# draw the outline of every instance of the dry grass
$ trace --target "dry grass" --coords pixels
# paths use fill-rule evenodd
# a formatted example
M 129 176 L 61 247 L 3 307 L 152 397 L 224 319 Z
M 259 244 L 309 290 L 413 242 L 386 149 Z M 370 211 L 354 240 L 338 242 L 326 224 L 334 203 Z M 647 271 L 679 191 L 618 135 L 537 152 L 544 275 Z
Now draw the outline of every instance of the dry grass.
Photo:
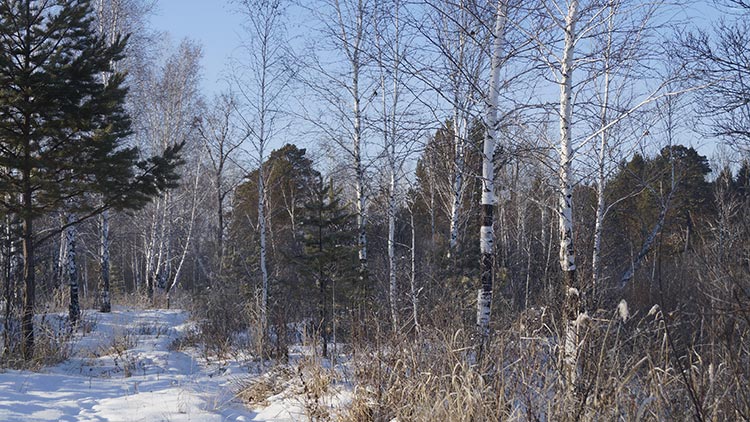
M 506 331 L 496 331 L 482 361 L 477 363 L 470 331 L 459 328 L 447 329 L 425 328 L 420 337 L 390 336 L 369 348 L 356 351 L 353 365 L 356 386 L 353 401 L 343 419 L 347 421 L 488 421 L 492 420 L 513 421 L 595 421 L 614 420 L 637 421 L 690 420 L 709 421 L 748 420 L 750 408 L 746 367 L 729 365 L 730 358 L 716 346 L 699 345 L 685 337 L 688 330 L 675 315 L 665 316 L 658 313 L 624 322 L 615 310 L 592 315 L 586 327 L 579 359 L 579 372 L 572 399 L 562 380 L 557 360 L 556 331 L 553 318 L 523 315 Z M 745 346 L 742 359 L 745 363 L 750 355 Z
M 313 356 L 303 358 L 295 366 L 285 365 L 278 365 L 273 367 L 263 375 L 239 382 L 237 397 L 252 408 L 262 408 L 268 406 L 272 398 L 290 399 L 299 404 L 307 420 L 312 421 L 325 421 L 338 420 L 331 401 L 339 393 L 336 386 L 339 381 L 335 371 L 325 367 L 319 359 Z
M 11 349 L 6 352 L 0 361 L 0 367 L 6 368 L 25 369 L 37 371 L 46 366 L 54 365 L 68 360 L 72 352 L 75 331 L 71 328 L 66 316 L 51 314 L 42 314 L 34 325 L 34 357 L 27 361 L 23 360 L 20 349 L 22 336 L 20 330 L 20 322 L 13 320 L 10 333 L 11 343 Z M 88 314 L 84 313 L 77 327 L 78 330 L 85 334 L 90 332 L 96 325 L 96 320 Z
M 263 407 L 268 405 L 267 399 L 282 393 L 288 388 L 289 381 L 294 377 L 294 372 L 288 366 L 276 366 L 261 376 L 249 379 L 250 380 L 240 382 L 237 388 L 238 392 L 236 396 L 242 401 L 253 407 Z
M 311 421 L 325 421 L 332 420 L 331 408 L 326 401 L 335 393 L 335 385 L 337 376 L 334 371 L 324 367 L 319 360 L 314 357 L 310 357 L 302 360 L 297 367 L 297 375 L 300 384 L 297 396 L 302 398 L 302 402 L 307 418 Z

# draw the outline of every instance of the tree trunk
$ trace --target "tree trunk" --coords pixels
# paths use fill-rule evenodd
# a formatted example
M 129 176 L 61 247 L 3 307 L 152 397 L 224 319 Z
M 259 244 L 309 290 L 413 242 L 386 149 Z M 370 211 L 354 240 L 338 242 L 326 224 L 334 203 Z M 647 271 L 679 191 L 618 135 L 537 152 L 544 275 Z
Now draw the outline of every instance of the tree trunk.
M 224 213 L 223 204 L 224 196 L 222 192 L 222 182 L 221 173 L 222 169 L 220 168 L 219 172 L 216 177 L 217 191 L 217 218 L 218 224 L 216 236 L 217 244 L 217 274 L 221 275 L 221 270 L 223 266 L 224 246 L 224 241 L 223 237 L 224 231 Z
M 328 324 L 327 299 L 327 281 L 324 275 L 321 275 L 319 283 L 320 293 L 320 300 L 319 304 L 320 308 L 319 310 L 321 323 L 320 329 L 321 341 L 322 342 L 321 346 L 322 358 L 328 358 Z
M 33 203 L 31 183 L 30 165 L 25 165 L 23 178 L 24 190 L 23 194 L 22 235 L 23 260 L 24 298 L 21 326 L 23 340 L 22 349 L 22 353 L 24 360 L 28 361 L 32 359 L 34 355 L 34 338 L 33 323 L 35 300 L 35 267 L 33 225 Z M 25 162 L 28 164 L 30 160 L 30 155 L 27 151 Z
M 361 115 L 359 93 L 359 67 L 357 62 L 354 66 L 352 88 L 354 99 L 354 130 L 353 143 L 355 175 L 356 205 L 358 232 L 358 252 L 360 264 L 360 280 L 365 282 L 368 277 L 367 250 L 367 230 L 366 199 L 364 191 L 365 181 L 365 176 L 361 158 Z
M 578 0 L 571 0 L 569 4 L 568 13 L 565 19 L 565 42 L 560 72 L 561 76 L 560 85 L 560 135 L 561 139 L 560 156 L 560 190 L 559 213 L 560 247 L 560 260 L 565 288 L 565 295 L 564 306 L 565 328 L 563 354 L 563 373 L 569 398 L 574 391 L 577 375 L 577 365 L 579 338 L 578 316 L 580 305 L 580 294 L 577 289 L 575 256 L 573 231 L 572 198 L 573 184 L 572 165 L 573 157 L 571 132 L 573 99 L 572 94 L 573 58 L 576 38 L 575 27 L 578 17 Z
M 111 313 L 110 277 L 110 266 L 109 243 L 109 211 L 104 211 L 100 217 L 100 260 L 101 276 L 99 290 L 99 309 L 101 313 Z
M 60 234 L 58 253 L 56 264 L 55 279 L 53 284 L 55 289 L 62 289 L 65 277 L 65 267 L 66 263 L 67 249 L 66 234 L 63 229 Z M 61 215 L 61 224 L 65 223 L 64 215 Z
M 12 302 L 12 291 L 14 287 L 15 269 L 15 257 L 16 253 L 12 230 L 12 219 L 6 214 L 5 241 L 4 248 L 7 254 L 4 269 L 5 275 L 3 297 L 5 305 L 4 312 L 3 338 L 4 350 L 3 357 L 5 358 L 11 349 L 11 318 L 13 305 Z
M 414 214 L 412 206 L 409 206 L 411 233 L 411 257 L 410 291 L 412 306 L 412 316 L 414 325 L 419 333 L 420 328 L 418 313 L 418 292 L 416 284 L 416 234 L 414 218 Z
M 322 355 L 325 359 L 328 355 L 328 338 L 327 333 L 328 321 L 326 305 L 326 300 L 327 280 L 324 272 L 322 263 L 318 262 L 319 267 L 318 270 L 319 294 L 320 294 L 319 303 L 320 329 L 320 333 L 322 344 Z M 318 251 L 320 259 L 322 258 L 324 249 L 323 246 L 323 205 L 321 202 L 318 212 Z
M 450 213 L 449 253 L 454 253 L 458 243 L 458 230 L 461 204 L 463 195 L 463 179 L 465 168 L 465 138 L 466 134 L 465 127 L 466 123 L 456 105 L 454 108 L 453 136 L 454 144 L 454 173 L 452 183 L 452 201 Z
M 72 224 L 75 220 L 75 216 L 71 213 L 67 213 L 67 224 L 71 224 L 66 229 L 67 256 L 66 263 L 66 271 L 68 276 L 69 286 L 69 319 L 71 324 L 74 325 L 78 323 L 81 315 L 79 297 L 79 288 L 78 271 L 76 261 L 76 243 L 77 231 L 76 226 Z
M 594 234 L 594 243 L 592 261 L 592 296 L 596 296 L 597 289 L 600 283 L 601 273 L 601 244 L 604 218 L 606 214 L 606 206 L 604 197 L 606 184 L 605 163 L 609 133 L 607 129 L 609 123 L 608 118 L 611 74 L 610 63 L 610 57 L 612 53 L 612 35 L 614 32 L 614 17 L 615 13 L 614 6 L 610 4 L 611 12 L 608 21 L 607 42 L 604 53 L 604 84 L 602 88 L 602 103 L 600 109 L 600 142 L 598 155 L 597 178 L 597 201 Z
M 653 244 L 656 240 L 658 235 L 661 231 L 668 211 L 670 207 L 671 200 L 674 193 L 674 185 L 661 207 L 660 213 L 652 229 L 642 245 L 639 253 L 634 260 L 623 273 L 620 282 L 620 289 L 624 288 L 627 283 L 632 279 L 642 264 L 643 261 L 650 251 Z
M 198 189 L 201 173 L 197 170 L 196 172 L 194 184 L 192 189 L 193 193 L 191 204 L 191 210 L 189 223 L 185 241 L 181 253 L 180 258 L 171 281 L 166 287 L 167 310 L 170 308 L 171 294 L 179 282 L 181 273 L 193 238 L 193 233 L 195 225 L 197 207 L 198 203 Z
M 477 326 L 480 336 L 480 351 L 485 344 L 489 336 L 489 327 L 494 276 L 494 250 L 495 244 L 494 225 L 494 210 L 496 202 L 494 179 L 495 178 L 494 155 L 497 139 L 498 119 L 497 110 L 498 106 L 502 41 L 504 36 L 506 8 L 505 1 L 498 1 L 493 38 L 493 44 L 490 81 L 486 105 L 486 127 L 482 160 L 482 224 L 480 232 L 481 272 L 481 287 L 478 293 L 477 310 Z
M 100 273 L 99 298 L 99 310 L 103 313 L 107 313 L 111 312 L 110 276 L 110 256 L 109 249 L 110 245 L 109 238 L 109 211 L 105 210 L 100 216 Z M 120 17 L 124 12 L 121 8 L 123 5 L 118 1 L 110 2 L 110 15 L 107 14 L 107 8 L 104 0 L 99 0 L 97 7 L 98 31 L 99 35 L 106 37 L 109 46 L 114 45 L 120 33 L 129 31 L 122 31 Z M 101 76 L 104 85 L 108 85 L 110 80 L 111 74 L 107 72 L 103 72 Z M 110 64 L 112 70 L 116 70 L 118 65 L 114 60 Z M 105 27 L 105 23 L 109 23 L 109 28 Z
M 261 149 L 260 154 L 260 163 L 258 179 L 258 219 L 260 239 L 260 266 L 262 279 L 261 294 L 261 334 L 265 339 L 268 326 L 268 313 L 267 309 L 268 305 L 268 273 L 266 263 L 266 228 L 265 205 L 265 184 L 263 172 L 263 153 Z
M 397 306 L 397 288 L 396 267 L 395 244 L 396 205 L 395 195 L 396 185 L 395 165 L 391 161 L 391 170 L 389 192 L 388 217 L 388 251 L 389 273 L 389 295 L 391 318 L 393 326 L 393 330 L 397 329 L 399 324 Z

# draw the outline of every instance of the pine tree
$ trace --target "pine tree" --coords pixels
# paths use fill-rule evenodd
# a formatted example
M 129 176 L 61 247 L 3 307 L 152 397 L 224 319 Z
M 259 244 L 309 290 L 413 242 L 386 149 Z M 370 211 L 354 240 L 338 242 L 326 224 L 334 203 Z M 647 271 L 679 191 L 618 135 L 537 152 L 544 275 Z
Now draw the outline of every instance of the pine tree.
M 119 38 L 110 44 L 94 32 L 90 0 L 9 0 L 0 3 L 0 172 L 5 182 L 0 187 L 0 196 L 6 209 L 17 216 L 22 224 L 24 299 L 22 319 L 23 355 L 27 360 L 33 357 L 34 344 L 33 323 L 35 292 L 35 246 L 60 232 L 35 232 L 34 219 L 62 208 L 76 215 L 75 221 L 70 221 L 62 229 L 109 209 L 137 208 L 162 189 L 173 186 L 176 181 L 174 169 L 179 161 L 178 155 L 181 145 L 170 148 L 161 156 L 139 161 L 137 149 L 123 147 L 123 141 L 131 132 L 131 121 L 124 108 L 126 90 L 123 86 L 124 74 L 113 72 L 112 65 L 122 58 L 127 38 Z M 100 75 L 107 72 L 113 75 L 105 85 L 101 80 Z M 90 200 L 100 194 L 102 202 Z
M 335 304 L 328 302 L 333 293 L 331 283 L 337 281 L 352 280 L 356 278 L 356 260 L 355 237 L 352 225 L 352 217 L 340 200 L 341 190 L 334 188 L 333 183 L 326 184 L 320 179 L 312 188 L 312 198 L 305 206 L 302 224 L 304 236 L 304 252 L 301 265 L 315 281 L 318 292 L 318 311 L 319 319 L 317 328 L 321 336 L 323 357 L 328 357 L 327 346 L 329 339 L 331 314 Z

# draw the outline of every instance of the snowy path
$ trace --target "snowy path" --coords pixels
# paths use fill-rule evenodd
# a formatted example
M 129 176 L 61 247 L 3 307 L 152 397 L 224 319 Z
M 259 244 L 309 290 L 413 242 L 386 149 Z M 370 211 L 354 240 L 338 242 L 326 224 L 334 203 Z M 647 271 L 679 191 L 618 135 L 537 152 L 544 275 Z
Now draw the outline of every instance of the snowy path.
M 90 313 L 90 317 L 97 321 L 92 331 L 76 341 L 71 359 L 64 363 L 38 372 L 20 371 L 8 371 L 0 374 L 0 421 L 231 421 L 249 421 L 278 420 L 267 412 L 254 413 L 232 399 L 238 378 L 247 378 L 247 371 L 236 362 L 207 365 L 188 351 L 170 350 L 170 344 L 190 327 L 187 312 L 174 310 L 119 310 L 110 314 Z M 280 416 L 279 420 L 297 419 L 288 413 Z

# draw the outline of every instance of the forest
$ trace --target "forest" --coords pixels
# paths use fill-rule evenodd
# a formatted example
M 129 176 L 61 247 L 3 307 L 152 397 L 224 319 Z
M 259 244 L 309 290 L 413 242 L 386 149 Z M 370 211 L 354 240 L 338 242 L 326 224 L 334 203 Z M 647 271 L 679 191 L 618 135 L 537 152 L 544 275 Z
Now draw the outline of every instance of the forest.
M 254 376 L 233 394 L 248 406 L 260 406 L 279 387 L 276 378 L 300 383 L 305 420 L 442 421 L 750 420 L 750 96 L 750 4 L 745 0 L 664 1 L 616 0 L 229 0 L 222 5 L 243 18 L 237 45 L 216 92 L 206 93 L 201 84 L 204 46 L 187 38 L 176 43 L 149 25 L 159 0 L 3 0 L 0 4 L 0 334 L 0 381 L 5 371 L 40 371 L 71 359 L 66 345 L 115 312 L 184 310 L 195 327 L 169 344 L 170 350 L 190 350 L 207 362 L 243 361 Z M 346 399 L 336 412 L 322 398 L 335 392 Z

